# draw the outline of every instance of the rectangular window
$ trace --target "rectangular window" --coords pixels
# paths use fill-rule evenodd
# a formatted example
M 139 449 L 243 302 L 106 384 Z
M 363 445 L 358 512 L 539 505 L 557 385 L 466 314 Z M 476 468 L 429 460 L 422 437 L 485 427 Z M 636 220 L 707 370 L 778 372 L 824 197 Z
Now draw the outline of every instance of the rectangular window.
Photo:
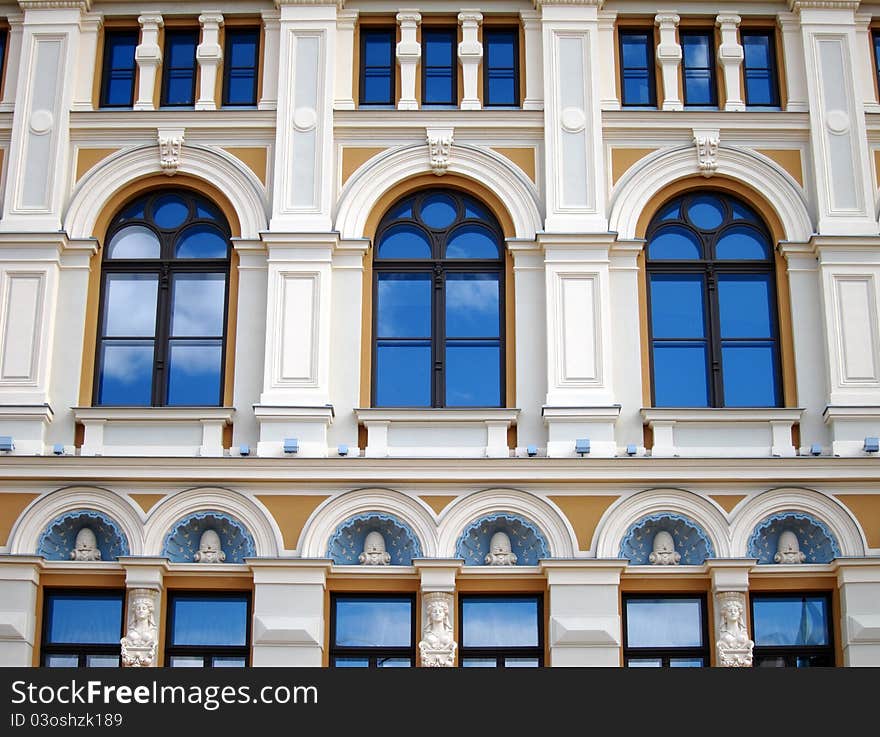
M 544 654 L 542 597 L 538 595 L 517 596 L 461 595 L 460 600 L 461 635 L 460 662 L 462 667 L 523 668 L 542 667 Z
M 489 27 L 483 29 L 484 61 L 484 106 L 519 106 L 519 57 L 518 42 L 519 32 L 517 28 L 501 28 Z
M 104 50 L 100 107 L 132 107 L 134 100 L 134 90 L 136 70 L 135 52 L 139 39 L 139 31 L 134 29 L 108 30 L 104 37 Z
M 621 71 L 621 83 L 622 105 L 626 107 L 656 107 L 656 81 L 654 61 L 654 29 L 632 29 L 626 28 L 619 31 L 619 48 Z
M 874 52 L 875 72 L 875 77 L 877 78 L 878 88 L 880 90 L 880 30 L 875 30 L 872 34 L 872 40 Z
M 195 29 L 184 29 L 180 30 L 165 30 L 163 82 L 161 106 L 193 106 L 195 98 L 196 78 L 196 51 L 199 40 L 199 31 Z
M 120 640 L 123 635 L 123 592 L 102 590 L 55 590 L 45 589 L 44 594 L 41 662 L 44 667 L 118 667 L 120 663 Z
M 169 597 L 165 665 L 171 667 L 244 667 L 248 665 L 250 638 L 250 596 L 246 593 L 192 593 L 170 592 Z
M 714 32 L 710 30 L 681 30 L 680 39 L 683 52 L 682 63 L 682 72 L 684 84 L 684 105 L 711 107 L 717 106 L 717 89 L 716 82 Z
M 626 667 L 703 667 L 709 665 L 708 635 L 705 599 L 702 595 L 632 595 L 624 597 L 624 659 Z
M 257 96 L 259 57 L 259 42 L 260 32 L 258 28 L 241 28 L 235 27 L 226 29 L 224 49 L 225 65 L 223 99 L 223 106 L 253 106 L 257 104 Z
M 780 104 L 776 63 L 775 35 L 772 30 L 741 29 L 741 38 L 744 51 L 744 61 L 743 65 L 745 85 L 745 101 L 747 106 L 755 106 L 778 107 Z
M 422 101 L 424 105 L 457 105 L 457 83 L 456 54 L 457 28 L 429 28 L 422 29 Z
M 831 629 L 831 606 L 830 595 L 823 593 L 808 594 L 802 593 L 786 594 L 751 594 L 755 665 L 759 667 L 830 667 L 834 665 L 834 653 Z
M 388 28 L 362 27 L 360 31 L 360 90 L 359 105 L 393 105 L 395 94 L 395 50 L 396 28 Z
M 354 595 L 332 594 L 331 599 L 331 641 L 330 664 L 334 667 L 375 668 L 402 667 L 412 667 L 414 663 L 415 604 L 413 595 Z

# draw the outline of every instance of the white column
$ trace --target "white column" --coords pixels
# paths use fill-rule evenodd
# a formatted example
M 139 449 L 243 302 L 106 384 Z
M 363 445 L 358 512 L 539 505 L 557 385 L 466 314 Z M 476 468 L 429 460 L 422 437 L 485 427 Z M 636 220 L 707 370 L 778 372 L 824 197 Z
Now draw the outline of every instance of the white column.
M 334 103 L 334 110 L 355 110 L 354 87 L 353 75 L 356 49 L 354 33 L 359 13 L 355 10 L 344 10 L 337 13 L 337 58 Z
M 463 564 L 460 559 L 417 559 L 413 563 L 420 577 L 421 615 L 418 631 L 419 666 L 424 667 L 454 667 L 457 663 L 458 644 L 454 639 L 456 609 L 455 604 L 456 577 Z M 444 631 L 450 639 L 449 643 L 438 644 Z
M 618 110 L 622 107 L 618 96 L 616 79 L 619 73 L 615 61 L 617 55 L 615 51 L 616 37 L 615 29 L 617 12 L 613 11 L 599 11 L 598 16 L 598 38 L 600 49 L 599 58 L 606 61 L 600 65 L 600 102 L 602 110 Z
M 12 111 L 15 105 L 22 48 L 22 31 L 23 15 L 9 15 L 6 20 L 9 25 L 9 31 L 7 39 L 7 54 L 2 101 L 0 101 L 0 111 Z
M 33 663 L 33 653 L 37 626 L 36 617 L 36 604 L 42 558 L 34 556 L 20 556 L 0 556 L 0 628 L 0 664 L 9 667 L 31 667 Z
M 159 31 L 163 25 L 162 15 L 151 13 L 140 15 L 138 21 L 141 27 L 140 42 L 136 49 L 135 58 L 138 69 L 138 95 L 133 107 L 134 110 L 155 110 L 154 95 L 157 78 L 162 61 L 162 52 L 158 44 Z
M 668 12 L 661 12 L 655 16 L 654 21 L 660 32 L 660 41 L 656 50 L 656 63 L 661 69 L 661 75 L 663 87 L 663 99 L 662 110 L 683 110 L 683 105 L 679 91 L 679 72 L 682 56 L 682 50 L 676 38 L 676 31 L 680 18 L 677 14 Z
M 461 109 L 477 110 L 481 108 L 478 90 L 479 67 L 483 57 L 483 48 L 478 39 L 479 27 L 483 19 L 482 14 L 475 10 L 464 10 L 458 14 L 458 21 L 462 28 L 462 40 L 458 45 L 458 58 L 462 68 L 463 86 L 463 95 L 461 103 Z
M 95 63 L 84 63 L 77 64 L 78 68 L 72 110 L 79 111 L 89 111 L 93 109 L 93 95 L 95 80 Z M 82 60 L 97 59 L 98 38 L 103 22 L 103 15 L 99 13 L 85 13 L 80 26 L 80 51 L 78 56 Z
M 860 85 L 865 112 L 875 113 L 880 112 L 880 105 L 878 101 L 876 83 L 876 68 L 873 50 L 873 42 L 871 28 L 872 16 L 868 14 L 857 14 L 855 18 L 857 43 L 855 56 L 858 79 Z
M 262 86 L 261 97 L 258 104 L 259 110 L 277 109 L 278 81 L 279 45 L 280 14 L 275 10 L 263 10 L 261 14 L 263 25 L 263 37 L 264 43 L 262 73 Z
M 786 60 L 784 65 L 787 96 L 786 112 L 807 112 L 809 108 L 803 39 L 801 33 L 799 16 L 795 13 L 786 12 L 777 14 L 777 24 L 781 30 L 782 40 L 781 56 Z
M 627 560 L 543 560 L 540 564 L 548 582 L 549 594 L 549 629 L 547 638 L 550 649 L 550 663 L 544 664 L 554 667 L 619 667 L 621 663 L 622 629 L 619 604 L 620 596 L 619 588 L 621 574 L 626 568 Z
M 247 562 L 253 572 L 254 582 L 252 646 L 252 666 L 257 667 L 322 667 L 325 637 L 325 588 L 331 560 L 252 559 Z
M 401 31 L 401 40 L 397 43 L 396 54 L 397 61 L 400 68 L 400 98 L 398 102 L 398 109 L 405 110 L 411 110 L 418 109 L 418 102 L 415 96 L 416 84 L 416 70 L 421 57 L 421 46 L 416 37 L 417 28 L 421 21 L 421 15 L 415 10 L 402 10 L 395 16 Z
M 525 87 L 522 105 L 522 110 L 543 110 L 543 89 L 542 68 L 543 64 L 541 23 L 539 12 L 532 10 L 520 10 L 520 16 L 523 29 L 525 64 Z
M 754 641 L 749 637 L 748 628 L 749 615 L 747 598 L 749 587 L 749 572 L 757 561 L 753 559 L 714 559 L 706 561 L 710 571 L 714 604 L 714 620 L 710 641 L 714 643 L 715 665 L 721 667 L 752 667 Z
M 222 64 L 223 53 L 219 43 L 219 37 L 220 29 L 223 24 L 223 15 L 218 11 L 210 11 L 199 15 L 199 22 L 201 26 L 201 42 L 198 46 L 196 54 L 199 70 L 199 97 L 195 104 L 195 110 L 213 110 L 217 108 L 215 94 L 218 70 Z
M 840 626 L 843 650 L 843 665 L 847 667 L 880 667 L 880 614 L 878 614 L 878 601 L 880 601 L 880 561 L 876 558 L 864 559 L 838 559 L 835 563 L 837 570 L 837 582 L 840 600 L 841 621 Z
M 163 581 L 168 562 L 162 558 L 149 558 L 123 557 L 118 559 L 126 574 L 126 593 L 124 611 L 125 622 L 121 642 L 121 663 L 123 667 L 158 667 L 160 661 L 163 644 L 158 634 L 163 631 L 161 625 Z
M 744 50 L 738 39 L 737 30 L 741 21 L 740 16 L 732 13 L 723 13 L 716 16 L 716 26 L 720 29 L 721 39 L 717 54 L 718 62 L 722 70 L 726 93 L 726 100 L 724 109 L 728 111 L 741 111 L 745 110 L 741 86 L 741 69 L 744 58 Z

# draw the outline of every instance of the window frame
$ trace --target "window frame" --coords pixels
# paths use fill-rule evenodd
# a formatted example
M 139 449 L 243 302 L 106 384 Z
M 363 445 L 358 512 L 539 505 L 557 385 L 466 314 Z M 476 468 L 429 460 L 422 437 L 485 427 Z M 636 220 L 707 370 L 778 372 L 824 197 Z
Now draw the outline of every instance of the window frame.
M 700 26 L 687 26 L 678 28 L 679 42 L 682 48 L 682 54 L 680 66 L 681 72 L 682 94 L 683 106 L 698 109 L 717 109 L 719 105 L 719 96 L 716 54 L 717 48 L 715 33 L 714 29 Z M 688 103 L 688 93 L 686 55 L 684 51 L 684 38 L 688 36 L 704 36 L 708 38 L 710 83 L 711 99 L 710 103 Z M 703 67 L 693 67 L 693 69 L 706 69 Z
M 358 85 L 358 107 L 392 107 L 396 104 L 397 76 L 396 49 L 397 30 L 396 26 L 380 24 L 375 25 L 368 24 L 359 26 Z M 391 41 L 391 56 L 389 68 L 390 74 L 390 100 L 381 102 L 365 101 L 366 77 L 366 50 L 367 36 L 371 33 L 381 33 L 389 34 Z
M 194 107 L 196 100 L 196 90 L 199 76 L 198 49 L 200 41 L 200 31 L 199 27 L 179 26 L 175 26 L 165 29 L 163 44 L 162 74 L 160 100 L 160 108 L 189 108 Z M 181 69 L 185 67 L 171 67 L 170 60 L 172 39 L 186 35 L 195 35 L 192 71 L 192 81 L 189 102 L 168 102 L 168 96 L 172 69 Z
M 656 109 L 658 105 L 656 67 L 656 42 L 653 28 L 638 26 L 618 26 L 617 36 L 619 67 L 620 101 L 621 107 L 640 109 Z M 625 75 L 623 41 L 626 35 L 643 33 L 647 35 L 648 63 L 647 71 L 649 82 L 649 103 L 626 103 L 625 98 Z
M 203 657 L 203 668 L 214 668 L 213 659 L 225 657 L 243 657 L 245 661 L 245 669 L 252 666 L 253 635 L 252 630 L 253 608 L 253 593 L 247 590 L 174 589 L 168 591 L 166 603 L 167 623 L 165 627 L 164 662 L 165 667 L 171 667 L 171 659 L 175 656 Z M 245 620 L 245 645 L 173 645 L 174 627 L 174 612 L 173 601 L 179 597 L 193 597 L 205 600 L 213 600 L 245 598 L 247 602 L 247 610 Z
M 225 108 L 249 108 L 257 106 L 259 99 L 259 92 L 261 65 L 261 39 L 262 34 L 260 26 L 240 25 L 224 26 L 223 41 L 223 78 L 221 94 L 221 106 Z M 245 103 L 229 102 L 229 93 L 232 56 L 231 49 L 230 36 L 246 33 L 255 33 L 255 60 L 253 68 L 254 79 L 253 84 L 253 101 Z M 198 58 L 195 66 L 198 70 Z
M 458 31 L 458 26 L 448 25 L 422 25 L 421 40 L 422 55 L 419 63 L 421 82 L 421 106 L 429 108 L 458 107 L 459 101 L 457 44 L 459 36 Z M 426 34 L 443 32 L 452 34 L 451 50 L 452 60 L 450 69 L 451 75 L 451 102 L 427 102 L 427 78 L 428 66 L 426 60 Z
M 880 27 L 874 26 L 870 28 L 870 32 L 872 51 L 872 57 L 874 61 L 874 74 L 875 92 L 880 100 Z
M 781 96 L 779 74 L 779 64 L 775 30 L 771 28 L 747 26 L 740 26 L 739 31 L 740 36 L 739 40 L 744 52 L 742 67 L 743 97 L 746 107 L 772 109 L 777 109 L 781 107 Z M 771 88 L 773 96 L 773 102 L 767 103 L 752 103 L 749 99 L 748 68 L 746 62 L 744 36 L 762 36 L 769 39 L 770 65 L 767 69 L 771 82 Z
M 676 592 L 670 593 L 659 591 L 657 592 L 623 592 L 621 596 L 622 655 L 624 667 L 628 668 L 630 659 L 642 659 L 653 658 L 661 660 L 661 667 L 666 668 L 670 667 L 669 663 L 672 658 L 702 658 L 703 667 L 711 667 L 711 646 L 710 648 L 707 596 L 705 592 Z M 628 642 L 628 622 L 627 603 L 631 600 L 646 600 L 649 599 L 677 600 L 688 599 L 695 599 L 700 602 L 701 612 L 701 635 L 703 643 L 702 647 L 629 647 Z
M 113 27 L 104 30 L 103 48 L 101 72 L 101 82 L 99 100 L 99 108 L 104 109 L 127 109 L 133 107 L 136 95 L 136 86 L 138 69 L 135 51 L 132 62 L 131 87 L 129 102 L 125 104 L 109 104 L 108 97 L 112 70 L 110 66 L 111 48 L 109 41 L 111 37 L 125 35 L 134 36 L 136 50 L 139 40 L 140 31 L 136 28 L 122 27 Z
M 520 30 L 518 26 L 512 25 L 484 25 L 482 27 L 483 48 L 484 54 L 483 58 L 485 62 L 482 66 L 481 72 L 483 81 L 483 106 L 499 108 L 519 108 L 522 103 L 520 71 L 521 60 L 520 53 Z M 514 103 L 492 103 L 490 93 L 490 80 L 488 60 L 489 53 L 488 48 L 490 44 L 488 39 L 494 33 L 513 33 L 513 71 Z
M 749 593 L 749 606 L 750 628 L 753 638 L 756 632 L 754 604 L 756 600 L 790 599 L 794 597 L 822 597 L 825 601 L 828 644 L 823 646 L 796 645 L 774 646 L 759 645 L 755 643 L 753 650 L 753 667 L 760 667 L 759 658 L 770 657 L 777 657 L 784 658 L 786 662 L 785 667 L 796 667 L 797 657 L 825 656 L 828 662 L 824 665 L 815 667 L 836 667 L 836 649 L 833 602 L 833 592 L 829 590 L 793 590 L 791 591 L 775 591 L 771 592 L 755 591 Z
M 336 658 L 367 658 L 369 670 L 377 668 L 378 659 L 403 658 L 410 658 L 410 667 L 416 667 L 417 663 L 416 655 L 418 627 L 416 594 L 409 592 L 393 592 L 389 593 L 332 591 L 330 595 L 328 666 L 337 669 Z M 336 645 L 337 605 L 340 599 L 377 600 L 393 599 L 410 602 L 410 632 L 411 644 L 409 648 L 376 646 L 356 647 Z
M 462 664 L 466 658 L 496 658 L 495 668 L 506 668 L 505 658 L 538 658 L 538 668 L 543 668 L 545 664 L 545 621 L 544 594 L 540 592 L 527 592 L 523 593 L 461 593 L 458 597 L 458 616 L 460 639 L 458 651 L 459 667 L 467 667 Z M 537 636 L 538 644 L 534 646 L 477 647 L 464 645 L 464 603 L 469 600 L 496 601 L 512 600 L 513 599 L 535 599 L 537 608 Z
M 88 655 L 116 655 L 121 667 L 121 639 L 125 636 L 126 618 L 126 589 L 48 586 L 42 588 L 42 614 L 40 648 L 40 667 L 48 668 L 47 659 L 53 655 L 74 655 L 78 657 L 78 667 L 88 667 Z M 75 596 L 89 596 L 104 595 L 107 599 L 118 596 L 120 600 L 120 627 L 119 640 L 114 644 L 82 643 L 49 643 L 49 614 L 48 599 L 54 594 L 67 594 Z

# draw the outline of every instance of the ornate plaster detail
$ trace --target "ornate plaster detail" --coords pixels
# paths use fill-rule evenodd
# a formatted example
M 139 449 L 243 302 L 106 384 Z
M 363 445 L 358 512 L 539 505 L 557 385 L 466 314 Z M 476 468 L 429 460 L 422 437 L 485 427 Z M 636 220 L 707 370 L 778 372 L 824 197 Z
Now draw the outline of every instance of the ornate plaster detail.
M 407 523 L 392 515 L 379 512 L 366 512 L 348 518 L 338 525 L 329 538 L 326 555 L 338 565 L 411 565 L 413 558 L 422 557 L 422 550 L 419 539 Z M 382 549 L 378 551 L 378 541 L 372 533 L 380 534 Z M 388 563 L 378 562 L 385 559 L 382 553 L 388 556 Z
M 621 540 L 618 557 L 628 559 L 631 565 L 675 565 L 679 563 L 686 565 L 700 565 L 708 558 L 715 558 L 715 553 L 711 540 L 699 524 L 684 515 L 670 512 L 661 512 L 642 517 L 631 525 Z M 659 539 L 661 532 L 666 532 L 668 536 Z M 679 554 L 679 560 L 675 564 L 675 554 Z M 672 542 L 671 550 L 667 549 Z
M 809 563 L 828 563 L 833 559 L 841 556 L 841 550 L 834 535 L 823 522 L 810 514 L 792 511 L 775 514 L 768 517 L 756 526 L 748 542 L 748 556 L 757 558 L 759 564 L 786 563 L 804 562 Z M 795 538 L 796 549 L 792 546 L 791 536 Z
M 777 551 L 774 557 L 774 562 L 781 564 L 803 564 L 806 558 L 805 553 L 800 550 L 799 542 L 796 534 L 791 530 L 785 530 L 780 534 Z
M 177 521 L 166 535 L 162 547 L 162 555 L 172 562 L 228 563 L 241 564 L 245 559 L 256 555 L 256 548 L 252 534 L 243 523 L 229 515 L 218 511 L 205 511 L 190 514 Z M 212 531 L 216 537 L 206 534 Z
M 118 557 L 130 554 L 128 539 L 114 520 L 104 513 L 86 509 L 79 509 L 67 512 L 55 518 L 42 533 L 36 548 L 37 555 L 41 555 L 48 560 L 98 560 L 111 561 Z M 75 557 L 76 550 L 86 542 L 85 536 L 81 537 L 82 533 L 87 527 L 93 535 L 88 542 L 94 544 L 94 549 L 87 553 L 93 556 L 97 553 L 97 557 Z M 84 547 L 81 555 L 87 555 Z
M 716 129 L 693 129 L 693 139 L 697 150 L 698 168 L 703 177 L 709 178 L 715 173 L 718 167 L 718 151 L 720 144 L 720 132 Z
M 158 641 L 158 626 L 155 619 L 156 603 L 158 592 L 150 589 L 132 589 L 129 594 L 129 608 L 126 634 L 121 640 L 122 665 L 128 667 L 153 667 L 156 663 L 156 649 Z
M 364 550 L 358 557 L 358 562 L 363 565 L 379 566 L 382 565 L 389 565 L 391 561 L 391 556 L 386 550 L 386 544 L 383 536 L 379 531 L 375 530 L 367 534 L 364 544 Z
M 455 557 L 464 559 L 466 565 L 537 565 L 541 559 L 550 557 L 550 548 L 543 533 L 535 524 L 516 514 L 504 513 L 494 513 L 482 516 L 470 523 L 461 534 L 455 546 Z M 497 537 L 498 532 L 503 533 L 504 538 Z M 490 560 L 500 561 L 494 564 Z
M 454 142 L 453 129 L 449 128 L 445 129 L 427 129 L 426 134 L 426 139 L 429 149 L 430 163 L 431 169 L 435 175 L 441 176 L 447 172 L 449 166 L 452 149 Z
M 722 667 L 752 667 L 753 653 L 754 642 L 749 638 L 745 622 L 745 595 L 740 592 L 717 592 L 716 597 L 716 607 L 720 618 L 719 638 L 716 644 L 719 664 Z
M 76 561 L 97 561 L 101 560 L 101 552 L 97 544 L 97 539 L 94 531 L 90 528 L 84 525 L 78 532 L 75 539 L 74 549 L 69 554 L 70 559 Z
M 679 565 L 681 560 L 681 554 L 675 550 L 674 542 L 671 534 L 665 530 L 661 530 L 656 533 L 653 540 L 652 551 L 649 556 L 649 563 L 652 565 Z
M 842 10 L 848 10 L 857 11 L 861 3 L 860 0 L 790 0 L 789 5 L 789 9 L 793 12 L 798 12 L 804 9 L 819 9 Z
M 441 592 L 433 592 L 424 595 L 423 602 L 425 613 L 425 622 L 422 635 L 422 640 L 418 643 L 422 667 L 454 667 L 457 647 L 450 618 L 450 606 L 452 599 L 452 594 Z
M 167 175 L 171 176 L 177 173 L 180 166 L 181 151 L 184 141 L 184 129 L 166 130 L 159 130 L 157 135 L 159 148 L 160 166 L 163 172 Z
M 194 562 L 199 563 L 221 563 L 225 561 L 226 556 L 221 547 L 220 538 L 216 531 L 212 528 L 208 528 L 201 534 L 198 551 L 193 556 Z
M 511 566 L 516 565 L 517 557 L 512 551 L 511 546 L 511 541 L 508 535 L 504 531 L 499 531 L 492 535 L 490 542 L 489 551 L 485 557 L 485 561 L 486 565 L 497 566 Z

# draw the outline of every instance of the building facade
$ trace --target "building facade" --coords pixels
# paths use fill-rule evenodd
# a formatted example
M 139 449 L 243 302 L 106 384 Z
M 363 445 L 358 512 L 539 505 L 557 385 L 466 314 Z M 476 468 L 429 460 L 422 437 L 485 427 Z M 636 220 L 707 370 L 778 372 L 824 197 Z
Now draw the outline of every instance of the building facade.
M 23 666 L 739 666 L 880 665 L 880 222 L 877 215 L 880 172 L 880 5 L 844 0 L 740 3 L 718 11 L 701 2 L 675 2 L 659 12 L 633 0 L 493 0 L 462 9 L 438 0 L 402 10 L 381 0 L 136 3 L 125 0 L 21 0 L 0 4 L 3 69 L 0 129 L 0 664 Z

